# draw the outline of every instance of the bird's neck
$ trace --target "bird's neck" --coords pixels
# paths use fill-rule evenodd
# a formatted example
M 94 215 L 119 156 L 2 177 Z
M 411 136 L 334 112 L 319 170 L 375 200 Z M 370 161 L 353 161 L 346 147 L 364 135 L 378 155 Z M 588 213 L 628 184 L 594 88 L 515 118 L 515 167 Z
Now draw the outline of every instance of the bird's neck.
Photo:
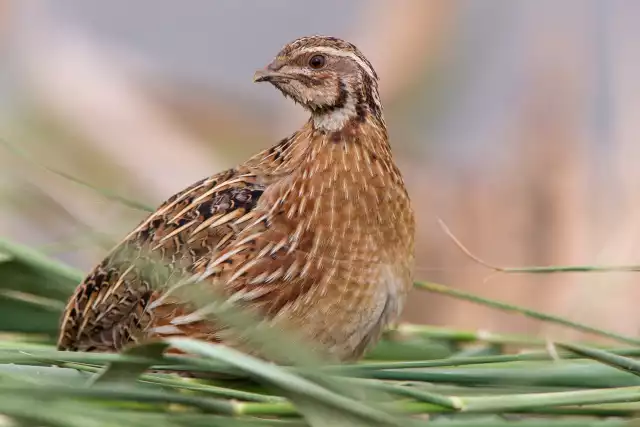
M 340 103 L 339 105 L 329 107 L 312 113 L 312 118 L 313 126 L 316 130 L 329 133 L 339 131 L 345 127 L 351 120 L 355 120 L 358 116 L 358 103 L 354 96 L 348 95 L 345 101 Z
M 320 132 L 326 133 L 339 132 L 349 126 L 351 122 L 356 122 L 365 123 L 372 117 L 378 121 L 383 126 L 382 110 L 377 89 L 374 85 L 366 84 L 361 84 L 355 87 L 349 87 L 345 84 L 341 84 L 338 91 L 338 96 L 333 104 L 314 109 L 311 118 L 314 129 Z
M 389 186 L 401 184 L 401 178 L 393 160 L 385 126 L 374 117 L 369 115 L 363 121 L 355 120 L 347 121 L 341 129 L 332 132 L 318 130 L 311 119 L 301 137 L 295 139 L 288 151 L 290 178 L 304 188 L 304 192 L 318 199 L 318 203 L 323 203 L 320 199 L 327 199 L 332 205 L 333 211 L 349 210 L 349 205 L 370 194 L 374 199 L 368 201 L 370 208 L 375 210 L 384 197 L 384 193 L 389 191 Z

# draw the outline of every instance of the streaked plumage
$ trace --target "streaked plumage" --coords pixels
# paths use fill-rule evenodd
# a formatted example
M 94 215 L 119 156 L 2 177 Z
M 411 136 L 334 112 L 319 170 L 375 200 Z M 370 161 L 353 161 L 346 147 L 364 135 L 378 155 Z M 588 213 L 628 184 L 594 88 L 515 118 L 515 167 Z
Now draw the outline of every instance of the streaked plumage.
M 322 352 L 341 361 L 359 358 L 368 346 L 376 342 L 383 328 L 399 315 L 412 280 L 414 233 L 414 218 L 403 180 L 392 158 L 377 88 L 377 77 L 370 63 L 352 44 L 335 38 L 314 36 L 301 38 L 285 46 L 268 67 L 256 73 L 255 81 L 268 81 L 311 112 L 311 118 L 300 130 L 235 168 L 206 178 L 170 198 L 125 238 L 84 280 L 70 299 L 62 320 L 59 349 L 114 352 L 128 343 L 155 337 L 182 335 L 213 341 L 232 342 L 219 322 L 204 320 L 188 303 L 165 291 L 173 274 L 193 277 L 203 281 L 235 302 L 274 322 L 296 328 Z M 135 259 L 151 252 L 170 267 L 159 286 L 141 273 Z

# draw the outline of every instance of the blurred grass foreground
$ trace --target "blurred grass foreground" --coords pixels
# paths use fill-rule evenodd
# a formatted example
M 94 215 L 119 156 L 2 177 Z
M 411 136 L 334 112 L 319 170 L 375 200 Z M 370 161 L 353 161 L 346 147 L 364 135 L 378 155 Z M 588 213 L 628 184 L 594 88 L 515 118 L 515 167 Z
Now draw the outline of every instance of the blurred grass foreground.
M 547 342 L 531 336 L 455 330 L 403 323 L 387 333 L 384 340 L 361 363 L 336 366 L 310 362 L 314 359 L 290 338 L 245 322 L 249 319 L 216 311 L 216 315 L 247 329 L 247 336 L 270 343 L 269 348 L 286 354 L 294 364 L 280 367 L 227 347 L 185 338 L 135 345 L 118 354 L 55 351 L 56 327 L 66 299 L 83 275 L 76 270 L 49 258 L 41 252 L 3 240 L 0 244 L 0 410 L 2 425 L 36 426 L 334 426 L 633 426 L 633 417 L 640 409 L 640 360 L 640 340 L 559 317 L 476 296 L 435 283 L 415 282 L 418 289 L 447 295 L 598 335 L 614 344 Z M 182 351 L 184 355 L 163 354 L 169 345 Z M 559 266 L 555 271 L 572 270 Z

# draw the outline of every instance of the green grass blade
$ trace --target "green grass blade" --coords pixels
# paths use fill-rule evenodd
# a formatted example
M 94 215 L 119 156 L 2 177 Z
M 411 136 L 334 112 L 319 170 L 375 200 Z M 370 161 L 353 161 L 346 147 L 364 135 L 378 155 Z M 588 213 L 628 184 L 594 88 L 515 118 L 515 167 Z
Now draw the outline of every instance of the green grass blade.
M 162 404 L 178 404 L 195 408 L 208 412 L 224 414 L 234 414 L 234 406 L 231 402 L 220 399 L 205 398 L 200 396 L 129 386 L 95 386 L 90 388 L 84 387 L 72 387 L 61 384 L 51 384 L 25 385 L 5 384 L 3 381 L 0 385 L 0 400 L 8 396 L 21 396 L 25 399 L 31 397 L 44 398 L 49 397 L 81 399 L 99 399 L 107 401 L 125 401 L 141 403 Z
M 463 411 L 470 412 L 514 412 L 533 409 L 573 405 L 582 405 L 625 402 L 640 402 L 640 387 L 626 387 L 603 390 L 587 390 L 547 393 L 513 394 L 500 396 L 459 398 L 463 401 Z
M 308 380 L 293 374 L 281 368 L 262 361 L 225 346 L 215 345 L 188 339 L 177 339 L 167 340 L 172 346 L 187 353 L 196 354 L 226 362 L 249 373 L 256 378 L 272 386 L 287 392 L 288 396 L 310 420 L 313 426 L 316 414 L 312 406 L 321 405 L 328 407 L 336 414 L 344 414 L 347 419 L 355 419 L 352 425 L 401 425 L 396 417 L 358 401 L 339 395 Z
M 538 363 L 507 364 L 500 367 L 483 368 L 479 367 L 469 368 L 453 368 L 414 370 L 379 370 L 368 372 L 369 376 L 375 379 L 397 381 L 412 381 L 445 384 L 453 384 L 470 387 L 486 386 L 510 387 L 515 386 L 538 387 L 587 388 L 601 388 L 635 386 L 640 386 L 640 378 L 630 373 L 621 371 L 599 363 L 567 363 L 557 362 L 552 364 Z
M 38 270 L 67 280 L 68 282 L 79 283 L 85 275 L 82 272 L 50 258 L 42 254 L 41 252 L 19 244 L 0 239 L 0 253 L 8 255 L 13 259 Z
M 459 299 L 517 314 L 543 321 L 553 323 L 596 335 L 631 344 L 640 345 L 640 339 L 630 337 L 595 327 L 572 321 L 562 317 L 540 312 L 519 306 L 498 301 L 482 297 L 443 285 L 429 282 L 415 282 L 414 287 L 431 292 L 450 296 Z
M 557 346 L 563 348 L 581 356 L 593 359 L 626 372 L 629 372 L 640 377 L 640 362 L 633 359 L 615 354 L 604 350 L 596 349 L 574 344 L 564 343 L 558 343 Z
M 140 357 L 146 362 L 119 361 L 115 361 L 108 364 L 101 373 L 94 378 L 91 384 L 116 383 L 128 383 L 133 382 L 154 364 L 163 357 L 164 351 L 168 348 L 168 344 L 161 342 L 156 342 L 141 346 L 135 346 L 125 349 L 122 354 L 127 356 Z
M 549 361 L 554 360 L 548 352 L 538 351 L 518 354 L 506 354 L 491 356 L 457 357 L 451 357 L 446 359 L 434 360 L 387 362 L 368 361 L 352 365 L 348 365 L 327 367 L 326 369 L 357 373 L 358 371 L 377 370 L 393 370 L 446 367 L 472 365 L 497 364 L 516 362 Z M 619 349 L 610 349 L 609 352 L 617 355 L 636 356 L 640 356 L 640 348 L 621 348 Z M 560 351 L 559 355 L 561 359 L 576 359 L 584 357 L 575 353 L 571 353 Z

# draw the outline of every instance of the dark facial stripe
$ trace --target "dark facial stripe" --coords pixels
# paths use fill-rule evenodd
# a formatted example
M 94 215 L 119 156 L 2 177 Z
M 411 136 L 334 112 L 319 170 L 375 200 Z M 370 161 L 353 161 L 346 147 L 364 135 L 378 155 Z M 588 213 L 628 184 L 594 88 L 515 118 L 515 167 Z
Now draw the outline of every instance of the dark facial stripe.
M 317 108 L 315 111 L 317 113 L 323 114 L 332 112 L 339 109 L 344 108 L 348 99 L 349 93 L 345 83 L 340 79 L 338 92 L 338 96 L 333 104 L 328 105 Z

